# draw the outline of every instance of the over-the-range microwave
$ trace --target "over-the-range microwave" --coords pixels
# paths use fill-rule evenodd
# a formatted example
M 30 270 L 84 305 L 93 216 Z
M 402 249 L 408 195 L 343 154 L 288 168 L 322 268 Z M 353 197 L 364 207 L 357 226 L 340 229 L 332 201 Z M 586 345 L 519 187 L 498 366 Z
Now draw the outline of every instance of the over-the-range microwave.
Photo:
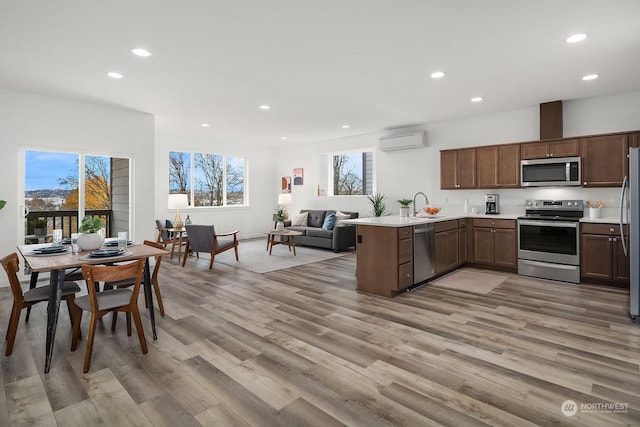
M 546 186 L 581 186 L 581 157 L 565 157 L 563 158 L 552 158 L 525 160 L 521 160 L 521 187 Z

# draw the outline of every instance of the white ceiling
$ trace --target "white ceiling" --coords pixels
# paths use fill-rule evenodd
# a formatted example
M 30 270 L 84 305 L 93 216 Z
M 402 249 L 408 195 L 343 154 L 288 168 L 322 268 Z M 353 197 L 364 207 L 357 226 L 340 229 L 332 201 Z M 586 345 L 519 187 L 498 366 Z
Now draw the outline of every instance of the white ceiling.
M 288 136 L 287 143 L 318 141 L 455 118 L 536 106 L 541 102 L 578 99 L 640 89 L 640 0 L 272 0 L 198 1 L 148 0 L 83 1 L 79 0 L 35 1 L 0 0 L 0 88 L 31 92 L 126 107 L 154 114 L 158 133 L 236 143 L 281 144 L 280 136 Z M 587 32 L 589 39 L 571 46 L 563 40 L 574 32 Z M 145 47 L 154 54 L 148 58 L 134 57 L 128 50 L 135 46 Z M 126 76 L 119 81 L 106 78 L 107 71 L 118 71 Z M 438 69 L 447 73 L 444 79 L 432 80 L 428 75 Z M 601 74 L 596 81 L 583 82 L 581 76 L 592 73 Z M 471 96 L 485 97 L 482 103 L 470 103 Z M 270 104 L 270 111 L 259 110 L 260 104 Z M 212 124 L 208 129 L 199 125 L 204 122 Z

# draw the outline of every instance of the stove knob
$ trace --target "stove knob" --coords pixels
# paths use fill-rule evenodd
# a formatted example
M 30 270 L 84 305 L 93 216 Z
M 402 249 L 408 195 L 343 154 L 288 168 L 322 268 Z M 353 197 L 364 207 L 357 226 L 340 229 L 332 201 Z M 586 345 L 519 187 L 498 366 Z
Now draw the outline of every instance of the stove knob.
M 567 206 L 570 206 L 568 207 L 572 206 L 572 202 L 567 202 Z

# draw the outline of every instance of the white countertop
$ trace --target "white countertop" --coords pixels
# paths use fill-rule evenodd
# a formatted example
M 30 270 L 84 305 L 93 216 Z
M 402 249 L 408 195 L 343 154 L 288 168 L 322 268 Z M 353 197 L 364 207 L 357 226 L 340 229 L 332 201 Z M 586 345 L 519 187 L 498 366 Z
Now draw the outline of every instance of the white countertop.
M 587 223 L 608 223 L 619 224 L 621 218 L 617 217 L 611 217 L 591 218 L 587 216 L 586 216 L 582 218 L 581 218 L 580 222 Z M 624 222 L 625 223 L 627 223 L 626 218 Z
M 461 214 L 457 215 L 438 215 L 427 217 L 401 217 L 398 215 L 394 215 L 379 217 L 369 217 L 345 220 L 339 221 L 348 224 L 370 225 L 388 227 L 401 227 L 422 224 L 432 223 L 450 220 L 469 218 L 502 219 L 517 219 L 518 215 L 499 214 L 497 215 L 473 214 Z
M 401 217 L 398 215 L 392 215 L 380 217 L 367 217 L 340 221 L 347 224 L 383 226 L 386 227 L 400 227 L 439 222 L 443 221 L 468 218 L 501 219 L 514 220 L 522 215 L 512 214 L 500 214 L 496 215 L 476 214 L 460 214 L 456 215 L 438 215 L 427 217 Z M 610 217 L 592 218 L 585 216 L 579 220 L 584 223 L 606 223 L 619 224 L 619 217 Z

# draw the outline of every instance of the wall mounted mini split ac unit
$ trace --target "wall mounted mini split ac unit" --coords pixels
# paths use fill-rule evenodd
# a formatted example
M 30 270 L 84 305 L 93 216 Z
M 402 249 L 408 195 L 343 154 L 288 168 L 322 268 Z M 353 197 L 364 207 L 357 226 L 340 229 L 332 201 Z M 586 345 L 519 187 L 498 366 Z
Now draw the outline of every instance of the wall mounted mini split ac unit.
M 379 146 L 382 151 L 391 151 L 409 149 L 422 148 L 427 146 L 426 131 L 420 131 L 418 132 L 408 133 L 381 137 L 379 141 Z

